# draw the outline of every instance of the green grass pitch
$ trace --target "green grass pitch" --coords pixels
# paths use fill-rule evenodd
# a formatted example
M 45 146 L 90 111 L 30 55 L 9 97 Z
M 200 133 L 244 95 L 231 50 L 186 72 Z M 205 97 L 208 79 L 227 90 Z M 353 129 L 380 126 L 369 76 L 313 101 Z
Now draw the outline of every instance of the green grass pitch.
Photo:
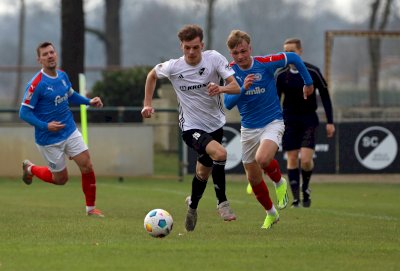
M 227 193 L 238 220 L 233 222 L 223 222 L 217 214 L 215 196 L 211 180 L 199 206 L 197 227 L 194 232 L 186 233 L 184 227 L 186 208 L 184 201 L 190 190 L 190 176 L 183 183 L 172 179 L 127 178 L 122 182 L 109 178 L 98 178 L 97 206 L 107 215 L 104 219 L 85 217 L 84 199 L 79 178 L 72 178 L 64 187 L 49 185 L 36 180 L 29 187 L 16 179 L 0 178 L 0 271 L 13 270 L 70 270 L 74 271 L 107 270 L 263 270 L 400 270 L 400 210 L 399 206 L 400 184 L 335 183 L 312 183 L 312 208 L 286 209 L 280 211 L 281 221 L 269 230 L 259 229 L 265 217 L 264 211 L 252 195 L 246 195 L 246 182 L 230 181 L 227 185 Z M 174 228 L 170 235 L 163 239 L 152 238 L 143 229 L 143 220 L 147 212 L 155 208 L 163 208 L 170 212 L 174 219 Z M 270 194 L 275 198 L 275 190 L 269 181 Z

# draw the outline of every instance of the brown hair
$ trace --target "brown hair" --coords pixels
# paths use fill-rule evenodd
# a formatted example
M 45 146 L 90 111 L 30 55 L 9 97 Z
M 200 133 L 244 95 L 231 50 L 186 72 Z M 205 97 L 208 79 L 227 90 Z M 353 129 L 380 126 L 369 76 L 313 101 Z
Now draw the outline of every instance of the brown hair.
M 235 48 L 235 47 L 243 41 L 246 41 L 249 45 L 251 41 L 250 35 L 243 31 L 239 30 L 232 30 L 227 39 L 227 41 L 226 43 L 228 48 L 231 49 Z
M 51 47 L 55 48 L 53 44 L 50 42 L 46 41 L 41 43 L 37 46 L 36 53 L 37 51 L 37 56 L 40 57 L 40 49 L 50 46 L 53 46 Z
M 289 38 L 284 41 L 284 45 L 287 44 L 295 44 L 298 49 L 302 49 L 302 47 L 301 40 L 297 38 Z
M 178 38 L 179 38 L 181 42 L 186 41 L 190 41 L 198 37 L 199 37 L 201 42 L 203 39 L 203 31 L 201 27 L 197 25 L 191 24 L 189 25 L 185 25 L 178 33 Z

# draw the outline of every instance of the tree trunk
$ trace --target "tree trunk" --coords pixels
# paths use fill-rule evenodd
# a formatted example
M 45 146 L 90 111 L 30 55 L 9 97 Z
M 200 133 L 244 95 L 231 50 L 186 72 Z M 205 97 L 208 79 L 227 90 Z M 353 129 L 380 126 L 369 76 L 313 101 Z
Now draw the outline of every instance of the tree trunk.
M 214 26 L 214 4 L 215 4 L 217 0 L 207 0 L 207 4 L 206 31 L 206 37 L 207 43 L 206 48 L 208 49 L 212 49 L 213 47 L 213 36 L 212 34 Z
M 16 108 L 20 102 L 21 95 L 19 94 L 23 93 L 22 84 L 22 67 L 24 60 L 23 52 L 25 40 L 24 39 L 25 26 L 26 10 L 25 0 L 20 0 L 20 11 L 19 22 L 18 43 L 17 68 L 16 84 L 13 104 Z
M 381 56 L 380 53 L 380 47 L 381 42 L 379 38 L 373 39 L 375 38 L 369 38 L 369 53 L 370 59 L 369 82 L 369 105 L 374 107 L 379 106 L 379 69 Z
M 105 23 L 106 46 L 107 66 L 120 66 L 121 62 L 121 55 L 120 50 L 121 46 L 120 27 L 120 12 L 121 0 L 106 0 Z
M 79 73 L 84 73 L 84 51 L 85 47 L 84 30 L 84 23 L 83 0 L 61 0 L 61 10 L 62 30 L 61 45 L 62 49 L 61 62 L 62 69 L 67 72 L 73 88 L 77 90 L 79 89 L 79 78 L 78 80 Z
M 370 59 L 369 86 L 369 100 L 370 106 L 380 106 L 379 95 L 379 86 L 380 74 L 379 74 L 381 58 L 381 40 L 378 36 L 377 38 L 369 38 L 368 43 L 368 48 Z M 375 0 L 371 5 L 371 15 L 369 23 L 369 29 L 374 30 L 377 23 L 378 18 L 378 12 L 381 1 L 379 0 Z M 386 2 L 378 29 L 379 31 L 383 31 L 386 27 L 390 13 L 390 9 L 392 0 L 387 0 Z

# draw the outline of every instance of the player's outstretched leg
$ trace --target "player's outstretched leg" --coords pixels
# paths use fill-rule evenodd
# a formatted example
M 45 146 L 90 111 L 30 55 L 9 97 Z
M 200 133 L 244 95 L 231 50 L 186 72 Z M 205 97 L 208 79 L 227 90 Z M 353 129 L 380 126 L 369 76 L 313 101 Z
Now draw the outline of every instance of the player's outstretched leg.
M 96 197 L 96 179 L 95 174 L 92 170 L 91 172 L 81 174 L 82 182 L 82 189 L 84 193 L 85 197 L 86 205 L 86 212 L 87 216 L 98 217 L 102 218 L 105 216 L 104 215 L 101 210 L 100 210 L 95 207 Z
M 278 161 L 274 158 L 265 169 L 264 167 L 264 173 L 268 175 L 271 179 L 273 182 L 275 186 L 276 194 L 278 203 L 277 206 L 279 209 L 283 209 L 287 206 L 288 200 L 287 187 L 287 183 L 285 179 L 282 176 L 279 165 Z

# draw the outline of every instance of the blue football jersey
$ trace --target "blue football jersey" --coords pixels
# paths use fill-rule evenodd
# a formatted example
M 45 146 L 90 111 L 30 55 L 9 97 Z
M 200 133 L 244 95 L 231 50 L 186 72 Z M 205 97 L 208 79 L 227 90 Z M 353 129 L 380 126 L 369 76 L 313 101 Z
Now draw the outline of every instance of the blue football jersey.
M 59 121 L 66 126 L 61 130 L 56 132 L 52 132 L 46 129 L 40 129 L 39 127 L 35 127 L 35 140 L 38 145 L 48 145 L 57 143 L 67 139 L 76 129 L 76 125 L 69 107 L 69 103 L 68 99 L 74 92 L 68 77 L 66 73 L 60 70 L 57 70 L 57 76 L 53 77 L 45 74 L 42 70 L 36 74 L 27 85 L 21 106 L 26 106 L 32 109 L 34 116 L 41 121 L 48 123 L 52 121 Z
M 270 55 L 253 57 L 253 62 L 250 68 L 246 70 L 241 69 L 236 63 L 232 62 L 230 64 L 235 73 L 235 77 L 239 85 L 243 86 L 246 75 L 255 74 L 255 80 L 249 89 L 239 94 L 225 94 L 225 104 L 232 103 L 237 104 L 229 104 L 227 108 L 231 108 L 236 105 L 242 118 L 241 123 L 242 127 L 254 129 L 264 127 L 273 121 L 282 119 L 282 112 L 278 95 L 274 76 L 277 69 L 284 67 L 288 64 L 294 64 L 299 67 L 305 82 L 308 86 L 312 84 L 312 80 L 304 65 L 299 57 L 293 53 L 281 53 Z

